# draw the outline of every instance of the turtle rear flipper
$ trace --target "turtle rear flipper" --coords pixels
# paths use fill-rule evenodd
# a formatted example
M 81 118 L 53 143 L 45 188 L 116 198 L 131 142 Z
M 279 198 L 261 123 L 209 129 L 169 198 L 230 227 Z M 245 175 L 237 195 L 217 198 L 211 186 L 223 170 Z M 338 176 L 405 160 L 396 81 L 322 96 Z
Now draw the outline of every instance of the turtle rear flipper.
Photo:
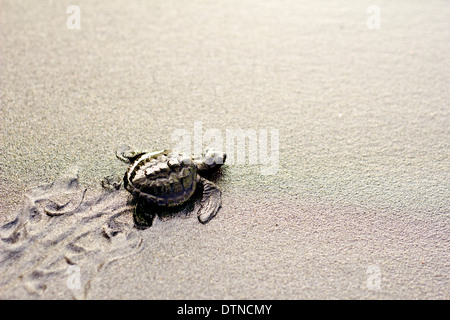
M 145 229 L 152 226 L 154 220 L 156 215 L 155 211 L 155 207 L 154 204 L 150 203 L 144 199 L 140 197 L 137 201 L 137 203 L 133 216 L 135 224 L 135 227 L 139 229 Z
M 203 178 L 200 178 L 200 182 L 203 187 L 203 194 L 197 213 L 198 220 L 203 224 L 207 223 L 213 218 L 214 218 L 221 206 L 221 192 L 215 184 Z

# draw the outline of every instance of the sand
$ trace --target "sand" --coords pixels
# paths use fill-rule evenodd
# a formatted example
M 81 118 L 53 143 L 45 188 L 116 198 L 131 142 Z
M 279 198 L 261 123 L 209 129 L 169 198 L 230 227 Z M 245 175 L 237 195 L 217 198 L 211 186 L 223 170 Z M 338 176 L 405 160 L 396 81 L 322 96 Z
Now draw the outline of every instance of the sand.
M 0 299 L 448 299 L 450 295 L 449 106 L 449 4 L 443 1 L 379 1 L 381 29 L 367 28 L 369 1 L 316 2 L 298 1 L 174 1 L 79 1 L 81 28 L 73 31 L 67 27 L 69 1 L 1 1 L 1 93 L 0 223 L 4 225 L 18 217 L 36 236 L 21 234 L 17 243 L 2 242 Z M 105 175 L 121 175 L 127 168 L 113 153 L 123 143 L 145 149 L 173 148 L 172 136 L 176 130 L 187 130 L 193 137 L 195 122 L 202 124 L 202 132 L 216 128 L 225 139 L 227 130 L 279 130 L 279 169 L 274 175 L 261 175 L 261 165 L 228 164 L 216 182 L 222 191 L 222 207 L 217 216 L 204 226 L 193 216 L 176 216 L 139 232 L 133 227 L 127 191 L 106 193 L 99 184 Z M 119 241 L 106 241 L 103 232 L 114 214 L 120 214 Z M 58 220 L 44 213 L 60 197 L 74 199 Z M 77 259 L 66 259 L 82 234 L 87 236 Z M 69 284 L 73 269 L 81 274 L 81 289 L 73 289 Z M 34 205 L 42 216 L 33 229 L 30 214 Z M 69 173 L 70 178 L 50 192 L 49 185 Z M 19 227 L 1 228 L 3 240 Z M 8 254 L 20 247 L 24 254 L 15 260 Z M 101 218 L 88 220 L 87 214 L 104 213 Z M 76 200 L 82 190 L 87 190 L 84 200 Z

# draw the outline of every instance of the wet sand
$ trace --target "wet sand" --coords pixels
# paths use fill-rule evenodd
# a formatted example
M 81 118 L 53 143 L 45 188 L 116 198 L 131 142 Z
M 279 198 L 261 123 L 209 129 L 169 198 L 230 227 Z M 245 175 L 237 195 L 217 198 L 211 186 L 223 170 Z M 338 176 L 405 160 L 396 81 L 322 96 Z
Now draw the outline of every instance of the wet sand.
M 307 299 L 448 299 L 450 295 L 449 141 L 449 4 L 442 1 L 381 2 L 381 29 L 369 30 L 366 25 L 370 2 L 321 3 L 264 1 L 229 1 L 215 4 L 203 1 L 149 3 L 141 1 L 78 2 L 81 12 L 81 30 L 69 30 L 66 25 L 68 2 L 44 2 L 3 1 L 1 5 L 1 95 L 0 222 L 2 226 L 20 216 L 25 225 L 30 224 L 33 204 L 41 214 L 52 207 L 65 212 L 58 221 L 45 213 L 32 232 L 13 243 L 2 240 L 2 253 L 0 298 L 49 299 L 128 299 Z M 193 134 L 194 122 L 201 122 L 203 130 L 218 129 L 225 137 L 226 129 L 279 129 L 279 171 L 273 175 L 260 175 L 261 165 L 227 165 L 216 182 L 222 191 L 222 207 L 217 216 L 204 226 L 193 216 L 176 216 L 139 232 L 133 228 L 131 214 L 120 214 L 118 242 L 104 236 L 112 227 L 109 218 L 127 206 L 127 192 L 107 194 L 99 187 L 103 176 L 122 174 L 127 168 L 113 154 L 122 143 L 148 149 L 172 148 L 171 134 L 182 128 Z M 78 172 L 77 184 L 64 183 L 52 191 L 35 187 L 50 184 L 76 166 Z M 79 265 L 83 292 L 67 288 L 69 265 Z M 66 212 L 51 201 L 74 194 L 76 204 L 80 190 L 87 190 L 81 206 L 70 205 Z M 19 224 L 2 229 L 2 239 L 8 239 Z M 5 253 L 20 249 L 25 253 L 15 261 Z M 122 252 L 137 243 L 140 249 L 125 256 Z M 40 248 L 41 256 L 32 257 L 33 248 Z M 102 213 L 98 219 L 85 218 L 90 214 Z M 81 245 L 86 251 L 75 251 L 73 244 Z

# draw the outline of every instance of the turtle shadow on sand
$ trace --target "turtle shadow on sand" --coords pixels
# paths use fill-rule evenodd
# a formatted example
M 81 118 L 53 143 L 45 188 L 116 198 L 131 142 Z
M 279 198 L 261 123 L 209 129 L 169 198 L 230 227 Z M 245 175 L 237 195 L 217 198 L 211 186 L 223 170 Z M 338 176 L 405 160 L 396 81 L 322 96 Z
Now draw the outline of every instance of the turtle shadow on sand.
M 156 218 L 162 221 L 167 221 L 176 218 L 187 218 L 195 215 L 198 208 L 198 203 L 201 199 L 202 195 L 202 188 L 200 187 L 187 202 L 177 206 L 167 207 L 162 207 L 146 201 L 141 201 L 136 197 L 130 195 L 127 204 L 128 204 L 134 207 L 133 214 L 133 220 L 136 228 L 141 229 L 145 229 L 150 227 L 153 225 Z

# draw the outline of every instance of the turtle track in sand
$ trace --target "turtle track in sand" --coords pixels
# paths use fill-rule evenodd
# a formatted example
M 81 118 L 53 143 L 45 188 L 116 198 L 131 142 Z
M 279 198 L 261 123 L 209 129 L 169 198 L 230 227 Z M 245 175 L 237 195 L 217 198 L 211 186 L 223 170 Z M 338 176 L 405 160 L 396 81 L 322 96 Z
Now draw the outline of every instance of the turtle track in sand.
M 45 298 L 47 292 L 63 298 L 89 299 L 89 290 L 95 277 L 113 262 L 138 253 L 142 248 L 143 239 L 140 231 L 135 228 L 132 217 L 133 208 L 127 201 L 127 197 L 119 190 L 92 192 L 80 186 L 76 169 L 60 176 L 55 182 L 30 189 L 26 194 L 24 203 L 13 220 L 0 227 L 0 298 L 7 298 L 10 290 L 25 289 L 32 297 Z

